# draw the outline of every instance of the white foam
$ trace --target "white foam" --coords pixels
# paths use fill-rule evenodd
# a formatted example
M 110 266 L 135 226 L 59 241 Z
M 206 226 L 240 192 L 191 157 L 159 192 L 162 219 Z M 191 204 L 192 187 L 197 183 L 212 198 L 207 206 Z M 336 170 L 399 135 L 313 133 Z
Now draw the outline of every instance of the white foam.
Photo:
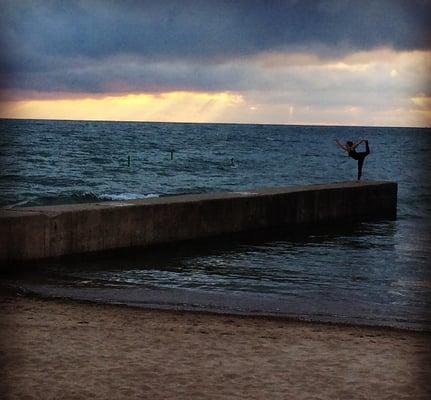
M 252 195 L 256 195 L 259 193 L 251 192 L 243 191 L 239 191 L 237 192 L 233 192 L 234 194 L 245 195 L 243 196 Z
M 104 194 L 99 196 L 99 198 L 106 200 L 132 200 L 150 198 L 156 198 L 160 195 L 151 193 L 149 194 L 126 193 L 121 193 L 123 194 Z

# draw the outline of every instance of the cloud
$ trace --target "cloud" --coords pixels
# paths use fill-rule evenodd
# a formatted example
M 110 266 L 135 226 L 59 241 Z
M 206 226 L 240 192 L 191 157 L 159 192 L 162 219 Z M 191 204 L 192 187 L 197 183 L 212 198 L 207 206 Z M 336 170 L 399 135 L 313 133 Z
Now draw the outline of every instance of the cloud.
M 94 63 L 76 71 L 70 70 L 66 80 L 54 79 L 50 82 L 44 79 L 43 73 L 33 81 L 32 92 L 26 91 L 26 84 L 21 89 L 23 93 L 15 99 L 52 100 L 78 100 L 73 102 L 62 102 L 61 118 L 71 117 L 73 113 L 67 111 L 66 106 L 71 106 L 83 118 L 90 110 L 88 102 L 78 102 L 90 98 L 95 99 L 93 110 L 97 110 L 97 119 L 111 119 L 115 95 L 119 100 L 134 92 L 133 101 L 122 103 L 122 108 L 115 107 L 117 117 L 123 119 L 164 119 L 175 115 L 184 119 L 187 113 L 190 121 L 195 121 L 204 115 L 212 121 L 223 122 L 300 123 L 344 123 L 398 125 L 429 125 L 431 117 L 429 103 L 431 84 L 430 76 L 427 72 L 431 63 L 431 52 L 397 52 L 386 49 L 379 49 L 374 51 L 355 53 L 336 60 L 319 58 L 308 54 L 271 54 L 209 66 L 195 65 L 183 62 L 170 63 L 166 62 L 146 63 L 138 59 L 117 59 L 105 64 Z M 35 116 L 34 110 L 44 110 L 42 115 L 53 114 L 55 102 L 21 103 L 19 109 L 12 105 L 9 110 L 23 111 L 22 117 Z M 229 96 L 240 96 L 242 102 L 226 105 L 217 94 L 222 92 Z M 157 101 L 145 104 L 146 112 L 139 111 L 143 93 L 152 93 Z M 207 104 L 205 98 L 209 99 L 208 110 L 214 110 L 211 104 L 217 98 L 217 112 L 202 112 L 201 104 Z M 188 92 L 189 95 L 169 97 L 167 93 Z M 74 85 L 76 91 L 73 95 L 67 89 Z M 126 106 L 134 110 L 130 115 L 125 110 Z M 158 114 L 151 111 L 148 107 L 162 112 Z M 51 92 L 39 92 L 47 87 Z M 96 118 L 95 112 L 87 117 Z M 166 109 L 175 111 L 164 114 Z M 194 99 L 186 103 L 184 99 Z M 110 95 L 111 100 L 103 99 Z
M 2 11 L 0 34 L 2 54 L 0 65 L 0 83 L 4 85 L 12 75 L 17 75 L 21 85 L 32 84 L 32 73 L 39 79 L 41 74 L 52 74 L 53 81 L 60 76 L 69 82 L 73 92 L 73 82 L 82 83 L 87 64 L 107 62 L 120 57 L 138 58 L 146 63 L 180 62 L 192 64 L 207 64 L 222 63 L 270 52 L 306 52 L 316 54 L 320 57 L 333 57 L 384 46 L 400 50 L 424 49 L 430 47 L 429 15 L 431 15 L 431 2 L 418 0 L 406 2 L 401 0 L 361 1 L 349 0 L 331 1 L 325 0 L 245 1 L 177 1 L 83 0 L 79 1 L 3 0 L 0 3 Z M 96 80 L 92 83 L 95 89 L 102 84 Z M 81 67 L 80 77 L 76 76 Z
M 411 100 L 430 96 L 430 30 L 431 0 L 366 0 L 359 2 L 355 0 L 215 1 L 186 0 L 182 1 L 79 0 L 73 1 L 51 0 L 0 0 L 0 43 L 2 51 L 0 59 L 0 95 L 3 100 L 42 99 L 123 96 L 130 94 L 158 94 L 178 92 L 201 93 L 230 93 L 242 96 L 244 102 L 217 114 L 220 121 L 248 119 L 263 122 L 297 122 L 312 114 L 316 121 L 324 121 L 321 116 L 337 115 L 335 111 L 351 117 L 368 114 L 366 110 L 382 114 L 388 121 L 390 110 L 423 107 L 424 102 Z
M 43 71 L 25 72 L 17 72 L 3 84 L 4 89 L 26 91 L 67 93 L 108 94 L 140 93 L 144 92 L 159 93 L 174 91 L 197 91 L 204 92 L 235 91 L 239 92 L 252 91 L 267 91 L 287 93 L 304 92 L 309 97 L 315 95 L 317 101 L 320 94 L 329 94 L 329 92 L 361 93 L 368 92 L 414 95 L 417 91 L 423 91 L 431 87 L 431 81 L 428 72 L 431 63 L 430 52 L 396 52 L 388 50 L 377 50 L 364 53 L 355 53 L 339 59 L 323 59 L 307 54 L 262 54 L 255 58 L 242 59 L 206 65 L 181 61 L 171 62 L 165 61 L 149 62 L 139 57 L 115 57 L 104 63 L 91 60 L 57 68 L 48 73 Z
M 2 69 L 26 70 L 43 67 L 48 70 L 56 67 L 51 58 L 66 59 L 81 58 L 100 59 L 117 55 L 135 55 L 151 60 L 192 60 L 202 62 L 214 62 L 257 54 L 263 51 L 300 50 L 314 51 L 322 55 L 344 54 L 349 52 L 385 46 L 401 50 L 424 49 L 430 46 L 429 28 L 431 5 L 429 1 L 375 0 L 342 0 L 338 1 L 320 0 L 255 1 L 251 0 L 235 1 L 162 0 L 156 1 L 108 1 L 90 0 L 74 1 L 2 0 L 2 47 L 9 62 L 3 62 Z

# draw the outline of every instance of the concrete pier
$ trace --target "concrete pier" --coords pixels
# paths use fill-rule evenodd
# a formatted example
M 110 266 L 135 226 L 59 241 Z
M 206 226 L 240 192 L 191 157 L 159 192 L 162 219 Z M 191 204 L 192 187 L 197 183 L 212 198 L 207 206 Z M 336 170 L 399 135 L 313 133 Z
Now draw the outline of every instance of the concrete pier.
M 397 184 L 393 182 L 365 181 L 278 188 L 259 189 L 247 191 L 175 196 L 140 200 L 7 209 L 0 209 L 0 261 L 7 263 L 98 251 L 182 241 L 239 232 L 284 228 L 295 230 L 308 225 L 331 223 L 345 223 L 375 218 L 396 218 Z

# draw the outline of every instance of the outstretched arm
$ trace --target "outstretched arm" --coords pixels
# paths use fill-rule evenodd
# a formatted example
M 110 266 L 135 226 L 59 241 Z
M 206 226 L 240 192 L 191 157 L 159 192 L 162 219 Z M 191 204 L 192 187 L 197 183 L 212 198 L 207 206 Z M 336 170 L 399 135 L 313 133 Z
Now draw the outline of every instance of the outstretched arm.
M 362 143 L 366 141 L 363 139 L 361 140 L 357 143 L 352 146 L 352 149 L 356 149 L 356 147 L 360 145 Z
M 337 145 L 345 151 L 349 151 L 348 150 L 342 143 L 341 144 L 338 138 L 336 138 L 335 141 Z

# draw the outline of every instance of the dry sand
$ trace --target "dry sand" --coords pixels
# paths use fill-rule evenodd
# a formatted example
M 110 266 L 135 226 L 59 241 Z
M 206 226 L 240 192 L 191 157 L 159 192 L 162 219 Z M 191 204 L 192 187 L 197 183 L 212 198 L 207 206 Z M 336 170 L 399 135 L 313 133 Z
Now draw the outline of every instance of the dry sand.
M 1 324 L 2 393 L 4 399 L 293 399 L 431 399 L 431 354 L 429 334 L 390 330 L 329 325 L 272 319 L 144 310 L 125 307 L 29 298 L 3 295 L 0 302 Z

